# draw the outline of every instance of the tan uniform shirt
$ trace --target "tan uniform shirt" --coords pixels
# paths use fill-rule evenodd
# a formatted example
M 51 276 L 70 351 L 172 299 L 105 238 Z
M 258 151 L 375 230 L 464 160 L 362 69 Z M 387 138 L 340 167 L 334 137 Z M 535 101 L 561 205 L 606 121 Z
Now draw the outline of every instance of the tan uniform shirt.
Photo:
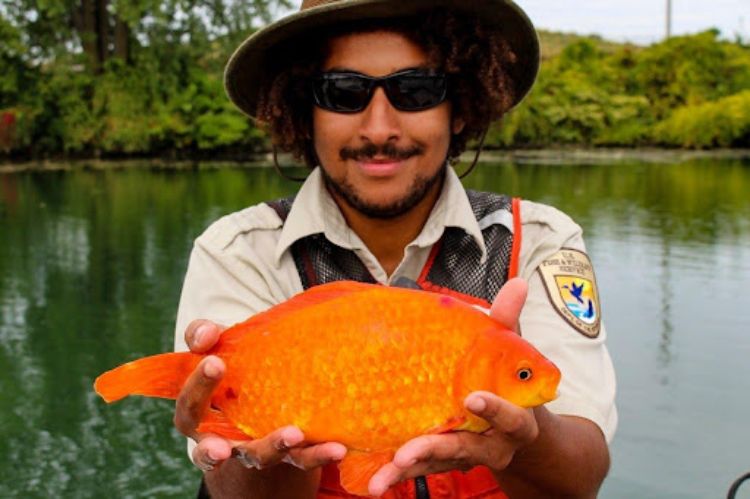
M 403 260 L 390 277 L 357 235 L 349 228 L 337 206 L 325 188 L 320 172 L 316 168 L 302 186 L 284 225 L 274 210 L 265 204 L 256 205 L 223 217 L 214 223 L 195 241 L 183 287 L 176 324 L 175 343 L 176 350 L 187 350 L 183 332 L 193 319 L 208 319 L 224 325 L 232 325 L 304 291 L 290 249 L 296 239 L 322 232 L 330 242 L 355 252 L 379 283 L 388 284 L 402 275 L 416 281 L 426 261 L 432 246 L 441 238 L 445 227 L 458 227 L 472 235 L 483 252 L 484 261 L 488 258 L 481 232 L 482 227 L 498 222 L 513 230 L 511 217 L 491 217 L 477 222 L 464 189 L 454 171 L 450 168 L 440 196 L 419 236 L 407 246 Z M 614 370 L 605 345 L 606 334 L 603 327 L 598 337 L 592 339 L 580 333 L 552 306 L 537 268 L 562 248 L 585 250 L 580 227 L 560 211 L 545 205 L 525 201 L 521 203 L 522 235 L 519 275 L 529 282 L 529 295 L 520 320 L 522 335 L 560 368 L 562 375 L 558 398 L 546 405 L 552 412 L 586 418 L 598 424 L 608 441 L 613 437 L 617 423 Z

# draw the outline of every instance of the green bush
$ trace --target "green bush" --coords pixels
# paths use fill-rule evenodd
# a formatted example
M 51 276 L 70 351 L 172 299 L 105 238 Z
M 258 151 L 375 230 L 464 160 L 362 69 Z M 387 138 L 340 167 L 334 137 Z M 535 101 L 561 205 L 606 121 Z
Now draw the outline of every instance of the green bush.
M 502 124 L 491 129 L 487 141 L 487 147 L 541 147 L 555 145 L 618 146 L 664 145 L 683 147 L 727 147 L 747 144 L 745 93 L 750 87 L 750 50 L 741 44 L 720 40 L 717 32 L 709 31 L 695 35 L 678 37 L 644 48 L 624 46 L 617 50 L 602 50 L 597 39 L 578 39 L 544 63 L 535 88 L 523 103 L 505 118 Z
M 750 88 L 750 51 L 739 44 L 719 40 L 717 31 L 709 31 L 695 35 L 675 37 L 661 43 L 650 46 L 639 53 L 632 74 L 637 86 L 635 90 L 648 98 L 654 108 L 654 113 L 658 120 L 668 116 L 672 110 L 684 105 L 695 105 L 725 97 Z
M 562 51 L 559 57 L 551 61 L 543 67 L 535 88 L 523 103 L 503 121 L 502 126 L 494 127 L 489 135 L 488 147 L 511 146 L 580 145 L 636 145 L 644 142 L 649 135 L 649 125 L 653 122 L 649 100 L 641 95 L 629 95 L 619 88 L 620 74 L 617 68 L 620 60 L 599 51 L 591 40 L 583 39 L 572 44 Z
M 242 30 L 223 35 L 197 28 L 183 39 L 167 17 L 141 26 L 140 36 L 151 43 L 132 43 L 128 58 L 110 57 L 98 72 L 92 71 L 83 51 L 57 47 L 33 56 L 25 40 L 50 32 L 42 22 L 33 34 L 24 32 L 0 14 L 0 113 L 12 113 L 16 120 L 12 133 L 2 132 L 2 154 L 39 156 L 60 155 L 185 155 L 270 149 L 269 138 L 227 100 L 222 83 L 223 66 Z M 567 146 L 625 146 L 659 145 L 693 148 L 749 146 L 750 49 L 741 42 L 724 41 L 715 30 L 695 35 L 677 37 L 646 47 L 613 44 L 593 37 L 564 36 L 555 38 L 557 45 L 547 51 L 536 86 L 523 103 L 490 130 L 485 141 L 487 148 Z M 141 10 L 121 11 L 126 18 L 140 19 Z M 198 15 L 192 22 L 200 24 L 206 20 Z
M 653 128 L 653 139 L 660 144 L 678 147 L 693 148 L 710 148 L 717 147 L 750 146 L 750 90 L 746 90 L 737 94 L 704 104 L 684 106 L 672 113 L 670 117 L 660 122 Z

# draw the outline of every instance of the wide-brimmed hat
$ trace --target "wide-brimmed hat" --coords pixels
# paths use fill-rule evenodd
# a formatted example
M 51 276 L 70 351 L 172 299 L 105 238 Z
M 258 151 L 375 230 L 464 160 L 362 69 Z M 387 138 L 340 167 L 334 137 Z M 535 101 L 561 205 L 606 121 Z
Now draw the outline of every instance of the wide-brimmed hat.
M 515 88 L 513 105 L 517 105 L 529 91 L 536 77 L 539 66 L 539 43 L 534 27 L 522 9 L 511 0 L 303 0 L 299 11 L 279 20 L 252 34 L 241 44 L 230 58 L 225 71 L 225 87 L 228 95 L 234 104 L 251 117 L 256 117 L 260 90 L 284 67 L 285 51 L 305 43 L 304 35 L 314 32 L 320 33 L 322 28 L 344 26 L 348 23 L 373 19 L 389 19 L 413 16 L 428 11 L 445 9 L 472 16 L 488 27 L 497 27 L 516 56 L 516 63 L 508 69 Z

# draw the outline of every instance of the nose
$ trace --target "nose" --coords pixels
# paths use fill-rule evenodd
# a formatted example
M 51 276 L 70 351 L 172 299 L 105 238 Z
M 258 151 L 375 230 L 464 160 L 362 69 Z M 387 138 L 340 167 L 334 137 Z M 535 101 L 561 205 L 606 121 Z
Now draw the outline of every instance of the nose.
M 383 88 L 377 88 L 374 93 L 370 102 L 367 107 L 362 113 L 360 127 L 360 139 L 376 144 L 382 144 L 400 139 L 401 134 L 399 112 L 392 106 L 385 93 Z

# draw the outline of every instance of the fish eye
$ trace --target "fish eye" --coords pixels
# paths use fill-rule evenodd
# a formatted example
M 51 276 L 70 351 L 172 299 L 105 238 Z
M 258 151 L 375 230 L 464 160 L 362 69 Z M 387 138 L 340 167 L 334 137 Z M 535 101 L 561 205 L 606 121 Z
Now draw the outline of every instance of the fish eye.
M 531 379 L 532 375 L 532 370 L 529 368 L 522 368 L 517 371 L 517 378 L 521 381 L 527 381 Z

